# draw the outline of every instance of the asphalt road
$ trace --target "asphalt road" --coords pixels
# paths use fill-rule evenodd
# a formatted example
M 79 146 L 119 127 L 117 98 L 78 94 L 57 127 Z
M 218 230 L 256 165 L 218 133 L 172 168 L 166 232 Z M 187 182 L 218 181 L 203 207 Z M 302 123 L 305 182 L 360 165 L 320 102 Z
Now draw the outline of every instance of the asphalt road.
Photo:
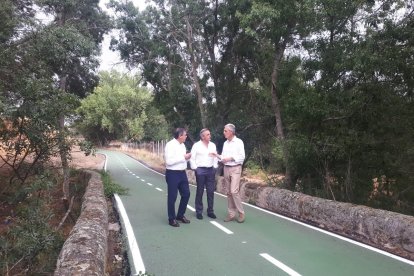
M 192 222 L 176 228 L 169 226 L 167 218 L 167 189 L 164 176 L 151 170 L 132 158 L 120 152 L 102 151 L 107 157 L 106 168 L 114 181 L 129 189 L 129 195 L 118 197 L 122 208 L 126 211 L 127 221 L 124 225 L 124 230 L 129 238 L 130 250 L 129 256 L 132 273 L 144 270 L 151 275 L 284 275 L 373 275 L 378 276 L 401 275 L 414 276 L 414 263 L 390 254 L 284 217 L 247 204 L 245 208 L 247 221 L 241 224 L 234 222 L 222 222 L 226 214 L 227 199 L 220 194 L 215 195 L 215 212 L 218 218 L 214 220 L 205 215 L 203 220 L 196 219 L 194 209 L 195 188 L 191 186 L 191 196 L 186 216 Z

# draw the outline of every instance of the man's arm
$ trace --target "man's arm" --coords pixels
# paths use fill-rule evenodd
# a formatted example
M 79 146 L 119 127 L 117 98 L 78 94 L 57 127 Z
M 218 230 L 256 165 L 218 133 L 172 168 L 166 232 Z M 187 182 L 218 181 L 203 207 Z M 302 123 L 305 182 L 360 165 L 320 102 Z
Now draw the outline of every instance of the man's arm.
M 235 162 L 238 163 L 243 164 L 245 157 L 244 143 L 243 142 L 240 138 L 237 143 L 237 151 L 235 155 L 236 156 L 232 156 Z
M 212 155 L 214 156 L 213 159 L 213 166 L 214 168 L 218 168 L 218 158 L 217 149 L 215 144 L 213 144 L 213 148 L 212 146 L 213 151 Z
M 196 160 L 197 143 L 196 143 L 194 144 L 193 145 L 191 151 L 190 166 L 192 170 L 193 170 L 197 169 Z
M 168 143 L 165 148 L 165 160 L 166 164 L 170 166 L 186 161 L 185 156 L 179 152 L 181 152 L 181 151 L 179 147 L 175 147 L 175 145 Z

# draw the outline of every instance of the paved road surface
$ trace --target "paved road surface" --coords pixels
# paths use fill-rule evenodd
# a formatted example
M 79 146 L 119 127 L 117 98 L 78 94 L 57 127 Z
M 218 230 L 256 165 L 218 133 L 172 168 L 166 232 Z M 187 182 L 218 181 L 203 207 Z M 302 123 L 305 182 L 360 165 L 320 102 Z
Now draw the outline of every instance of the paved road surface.
M 175 228 L 168 225 L 166 205 L 167 199 L 167 189 L 164 176 L 147 168 L 132 158 L 120 152 L 100 151 L 108 156 L 106 167 L 114 181 L 129 189 L 129 195 L 120 197 L 124 206 L 139 248 L 130 258 L 132 274 L 140 269 L 141 260 L 147 272 L 156 276 L 167 275 L 292 275 L 318 276 L 325 275 L 373 275 L 378 276 L 401 275 L 414 276 L 414 262 L 409 261 L 371 248 L 319 230 L 249 205 L 245 205 L 246 221 L 242 224 L 235 222 L 224 223 L 223 219 L 226 215 L 227 199 L 223 196 L 215 194 L 215 213 L 219 217 L 215 220 L 209 219 L 205 213 L 203 221 L 195 219 L 194 205 L 195 189 L 191 186 L 191 196 L 186 215 L 192 223 Z

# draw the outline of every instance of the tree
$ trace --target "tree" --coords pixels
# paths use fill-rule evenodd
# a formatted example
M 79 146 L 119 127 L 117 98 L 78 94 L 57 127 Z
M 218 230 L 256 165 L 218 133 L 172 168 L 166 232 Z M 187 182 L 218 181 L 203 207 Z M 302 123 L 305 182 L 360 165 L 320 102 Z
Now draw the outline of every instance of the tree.
M 412 69 L 412 61 L 408 52 L 411 37 L 410 16 L 412 9 L 408 5 L 401 9 L 401 1 L 381 2 L 378 6 L 370 2 L 349 1 L 345 2 L 321 1 L 321 22 L 323 23 L 320 35 L 316 35 L 307 41 L 310 58 L 305 62 L 306 80 L 313 85 L 307 97 L 296 94 L 296 101 L 289 101 L 290 106 L 301 106 L 299 110 L 307 113 L 294 115 L 297 129 L 307 130 L 302 131 L 311 146 L 316 166 L 314 171 L 324 183 L 325 195 L 335 199 L 366 203 L 372 190 L 372 179 L 386 175 L 389 183 L 396 181 L 395 185 L 387 184 L 383 186 L 393 186 L 395 196 L 397 189 L 410 190 L 407 180 L 408 173 L 400 173 L 402 159 L 411 164 L 412 156 L 408 142 L 412 139 L 412 132 L 406 130 L 412 120 L 411 106 L 412 82 L 407 73 Z M 407 14 L 402 14 L 400 10 L 405 10 Z
M 121 74 L 115 71 L 109 72 L 101 72 L 101 82 L 94 92 L 82 101 L 81 105 L 78 111 L 81 117 L 79 121 L 79 128 L 86 138 L 103 145 L 114 139 L 132 140 L 139 141 L 143 139 L 147 135 L 145 129 L 151 128 L 160 130 L 158 134 L 160 138 L 165 138 L 166 126 L 162 116 L 158 115 L 156 109 L 151 105 L 152 97 L 151 93 L 146 89 L 139 86 L 140 78 Z M 148 121 L 154 124 L 152 127 L 147 125 Z M 149 119 L 147 111 L 154 117 Z
M 153 86 L 155 103 L 170 126 L 185 125 L 195 134 L 203 121 L 200 110 L 200 98 L 206 115 L 206 125 L 212 129 L 213 139 L 220 137 L 223 125 L 229 122 L 235 123 L 246 145 L 247 163 L 258 163 L 271 172 L 285 171 L 285 187 L 332 199 L 366 203 L 372 189 L 372 179 L 386 174 L 388 194 L 400 194 L 405 199 L 412 189 L 409 184 L 412 155 L 412 131 L 403 131 L 403 126 L 412 126 L 412 108 L 412 1 L 389 0 L 385 1 L 356 1 L 316 0 L 287 2 L 262 0 L 250 1 L 163 1 L 159 0 L 141 13 L 130 4 L 115 5 L 122 35 L 114 41 L 113 47 L 120 50 L 122 58 L 130 65 L 142 68 L 144 82 Z M 197 93 L 194 69 L 196 69 L 202 97 Z
M 119 14 L 118 25 L 121 30 L 121 36 L 112 42 L 113 46 L 120 50 L 121 56 L 130 66 L 142 66 L 144 83 L 150 83 L 155 94 L 155 99 L 162 113 L 164 114 L 171 125 L 184 125 L 188 127 L 199 121 L 200 113 L 192 108 L 197 99 L 192 88 L 192 81 L 188 74 L 188 64 L 185 56 L 183 56 L 182 48 L 176 40 L 173 34 L 174 23 L 168 10 L 164 9 L 160 10 L 150 7 L 142 13 L 137 10 L 130 1 L 124 4 L 114 3 L 114 7 Z M 159 1 L 157 5 L 161 5 L 165 1 Z
M 99 51 L 99 43 L 103 40 L 103 35 L 108 29 L 110 25 L 109 18 L 98 6 L 99 0 L 78 1 L 40 0 L 37 2 L 46 14 L 54 16 L 54 20 L 49 26 L 49 30 L 52 45 L 58 45 L 60 47 L 44 49 L 49 55 L 49 65 L 53 71 L 58 77 L 58 84 L 59 89 L 66 93 L 82 97 L 97 84 L 97 79 L 94 71 L 98 65 L 97 58 Z M 66 139 L 65 117 L 71 113 L 63 112 L 58 116 L 59 130 L 59 146 L 64 178 L 63 187 L 65 201 L 69 196 L 69 175 L 68 158 L 67 149 L 71 147 Z
M 276 126 L 276 134 L 283 144 L 282 150 L 285 163 L 285 185 L 290 188 L 294 188 L 295 183 L 294 174 L 291 170 L 291 164 L 288 163 L 289 157 L 288 147 L 284 144 L 286 136 L 282 118 L 281 88 L 279 83 L 280 73 L 283 67 L 283 61 L 287 47 L 294 47 L 300 42 L 300 38 L 306 37 L 311 32 L 315 22 L 314 1 L 274 1 L 260 0 L 251 2 L 251 8 L 245 12 L 239 12 L 238 16 L 247 33 L 255 38 L 258 52 L 268 52 L 272 53 L 272 58 L 263 60 L 257 59 L 259 66 L 270 67 L 265 64 L 272 60 L 271 73 L 266 79 L 261 78 L 260 80 L 270 85 L 270 92 Z M 259 54 L 256 58 L 260 58 Z
M 3 128 L 5 143 L 9 145 L 8 150 L 13 149 L 17 152 L 30 152 L 29 147 L 36 148 L 36 143 L 47 143 L 51 148 L 47 151 L 42 151 L 45 157 L 55 154 L 54 147 L 45 140 L 48 136 L 39 135 L 39 133 L 49 134 L 53 133 L 58 145 L 64 169 L 64 198 L 68 198 L 68 163 L 70 145 L 64 125 L 64 118 L 73 113 L 78 103 L 78 98 L 83 96 L 98 82 L 94 70 L 98 64 L 96 58 L 99 53 L 98 47 L 104 33 L 109 27 L 108 17 L 98 9 L 98 1 L 67 1 L 39 0 L 34 3 L 48 15 L 56 16 L 54 21 L 46 24 L 40 23 L 34 19 L 33 1 L 5 1 L 5 8 L 11 12 L 2 17 L 4 25 L 1 29 L 2 49 L 0 53 L 2 58 L 0 70 L 2 106 L 2 122 L 12 122 L 11 129 L 17 130 L 12 138 L 8 132 L 10 128 Z M 32 136 L 29 132 L 31 124 L 36 125 L 37 138 L 28 142 L 20 143 L 14 142 L 28 139 Z M 37 106 L 45 108 L 49 113 L 38 112 Z M 22 122 L 27 126 L 22 128 Z M 24 146 L 24 151 L 18 148 Z
M 0 97 L 1 101 L 0 108 L 0 147 L 6 154 L 1 156 L 4 162 L 14 170 L 14 176 L 9 180 L 13 182 L 17 177 L 18 183 L 23 184 L 39 163 L 46 160 L 55 153 L 56 139 L 55 133 L 56 119 L 53 115 L 64 106 L 64 102 L 69 100 L 56 91 L 53 81 L 53 75 L 44 61 L 45 56 L 38 50 L 44 42 L 44 35 L 42 27 L 34 18 L 35 13 L 32 7 L 32 1 L 6 1 L 4 8 L 0 12 L 5 12 L 2 17 L 0 57 Z M 52 101 L 56 101 L 56 105 L 51 105 Z

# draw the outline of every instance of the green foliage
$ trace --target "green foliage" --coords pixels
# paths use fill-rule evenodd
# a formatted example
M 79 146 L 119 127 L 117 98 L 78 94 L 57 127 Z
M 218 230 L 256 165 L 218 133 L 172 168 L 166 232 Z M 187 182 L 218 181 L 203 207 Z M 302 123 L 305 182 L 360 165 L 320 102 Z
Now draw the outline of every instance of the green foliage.
M 16 192 L 12 194 L 12 198 L 9 199 L 9 203 L 14 204 L 22 201 L 27 200 L 33 204 L 39 204 L 48 203 L 49 199 L 50 199 L 48 194 L 51 188 L 55 186 L 55 180 L 54 182 L 51 175 L 48 171 L 44 171 L 41 175 L 37 175 L 31 183 L 22 187 L 22 188 L 17 190 Z M 44 199 L 41 199 L 41 196 L 44 196 Z
M 49 273 L 53 272 L 57 258 L 64 241 L 61 236 L 50 227 L 48 223 L 52 215 L 36 207 L 31 206 L 21 210 L 21 213 L 15 221 L 16 225 L 10 229 L 6 235 L 0 239 L 1 255 L 0 270 L 6 275 L 10 269 L 16 265 L 18 268 L 22 266 L 27 266 L 32 273 Z
M 257 164 L 251 161 L 244 163 L 244 165 L 246 170 L 248 170 L 249 174 L 255 175 L 259 175 L 261 171 L 261 167 Z
M 48 274 L 54 271 L 57 258 L 64 241 L 62 237 L 51 225 L 51 221 L 53 215 L 49 205 L 51 202 L 51 191 L 55 187 L 56 181 L 55 176 L 49 172 L 45 171 L 32 180 L 26 185 L 21 188 L 14 186 L 15 192 L 8 204 L 17 207 L 12 209 L 10 215 L 4 223 L 7 223 L 8 229 L 3 236 L 0 237 L 0 273 L 6 275 L 16 275 L 23 271 L 27 270 L 34 274 Z M 1 198 L 2 203 L 5 198 Z
M 66 130 L 63 125 L 65 116 L 72 115 L 79 104 L 79 97 L 82 97 L 95 86 L 97 81 L 94 71 L 98 64 L 96 59 L 99 43 L 109 24 L 108 18 L 97 6 L 99 1 L 71 1 L 63 3 L 59 1 L 18 1 L 5 1 L 1 10 L 0 45 L 0 145 L 7 155 L 3 160 L 12 168 L 17 179 L 22 182 L 32 173 L 36 164 L 47 160 L 52 156 L 58 154 L 67 156 L 71 145 L 68 139 Z M 55 16 L 55 20 L 48 21 L 43 25 L 41 21 L 35 20 L 35 15 L 41 10 L 51 17 Z M 22 166 L 31 157 L 32 166 Z M 33 9 L 34 4 L 38 5 Z
M 86 157 L 87 156 L 91 155 L 95 156 L 96 149 L 94 144 L 90 141 L 84 140 L 78 143 L 79 146 L 81 151 L 84 151 Z
M 157 141 L 166 140 L 171 137 L 171 136 L 168 130 L 169 129 L 168 124 L 164 116 L 160 112 L 154 105 L 149 105 L 146 111 L 147 113 L 147 118 L 148 118 L 144 124 L 144 140 L 151 141 Z
M 220 128 L 232 118 L 236 118 L 243 113 L 243 109 L 238 108 L 247 100 L 243 96 L 246 86 L 243 78 L 251 76 L 248 67 L 248 62 L 243 56 L 252 49 L 248 48 L 249 41 L 245 40 L 246 36 L 239 30 L 237 21 L 235 21 L 236 3 L 219 2 L 211 3 L 204 1 L 156 1 L 154 5 L 141 12 L 134 8 L 131 3 L 119 4 L 114 4 L 115 9 L 119 12 L 118 25 L 121 30 L 120 38 L 113 40 L 113 47 L 121 51 L 121 57 L 131 65 L 142 65 L 144 82 L 152 85 L 154 93 L 154 101 L 156 106 L 164 116 L 170 127 L 185 126 L 189 129 L 190 137 L 198 137 L 197 133 L 201 127 L 201 120 L 200 111 L 196 108 L 198 96 L 194 79 L 198 78 L 202 97 L 203 107 L 209 115 L 207 126 L 213 129 Z M 194 64 L 199 72 L 195 78 L 192 69 Z M 190 38 L 187 27 L 192 29 Z M 191 50 L 188 43 L 193 41 Z M 218 53 L 214 54 L 217 49 Z
M 112 180 L 109 173 L 104 171 L 101 171 L 101 177 L 103 182 L 104 188 L 104 193 L 107 198 L 111 197 L 115 194 L 122 195 L 127 195 L 128 193 L 128 189 L 123 187 L 116 183 L 112 181 Z
M 165 136 L 166 123 L 163 118 L 151 104 L 152 98 L 151 94 L 146 88 L 139 87 L 139 78 L 121 74 L 115 71 L 110 72 L 101 72 L 101 84 L 96 88 L 95 92 L 82 101 L 81 106 L 78 110 L 81 118 L 78 128 L 83 135 L 90 140 L 96 143 L 105 144 L 113 139 L 136 140 L 142 140 L 145 136 L 145 131 L 147 122 L 155 124 L 154 130 L 159 130 L 160 137 Z M 147 111 L 150 111 L 151 118 L 147 116 Z
M 149 83 L 154 89 L 154 104 L 170 126 L 187 126 L 195 138 L 200 127 L 200 118 L 196 111 L 196 98 L 189 57 L 195 53 L 203 99 L 214 141 L 220 146 L 222 142 L 222 128 L 225 123 L 233 122 L 246 146 L 246 166 L 252 169 L 264 168 L 270 173 L 280 173 L 288 168 L 294 183 L 289 187 L 314 195 L 370 205 L 369 198 L 373 188 L 373 179 L 385 175 L 392 187 L 392 199 L 385 205 L 392 209 L 401 201 L 408 202 L 413 181 L 413 89 L 414 81 L 412 52 L 413 32 L 412 6 L 409 2 L 388 0 L 380 2 L 325 0 L 293 1 L 241 0 L 210 3 L 203 1 L 158 1 L 140 13 L 131 3 L 112 5 L 119 13 L 118 24 L 122 35 L 111 45 L 121 51 L 121 57 L 131 65 L 142 65 L 144 83 Z M 162 131 L 154 128 L 162 121 L 155 119 L 158 113 L 147 110 L 147 120 L 143 125 L 134 120 L 129 126 L 136 129 L 144 128 L 144 139 L 149 139 Z M 194 52 L 188 52 L 186 35 L 189 24 L 193 29 Z M 275 135 L 276 119 L 281 119 L 284 140 Z M 273 102 L 274 98 L 269 92 L 272 85 L 277 92 L 278 106 Z M 108 117 L 104 124 L 111 125 Z M 280 107 L 280 115 L 274 110 Z

